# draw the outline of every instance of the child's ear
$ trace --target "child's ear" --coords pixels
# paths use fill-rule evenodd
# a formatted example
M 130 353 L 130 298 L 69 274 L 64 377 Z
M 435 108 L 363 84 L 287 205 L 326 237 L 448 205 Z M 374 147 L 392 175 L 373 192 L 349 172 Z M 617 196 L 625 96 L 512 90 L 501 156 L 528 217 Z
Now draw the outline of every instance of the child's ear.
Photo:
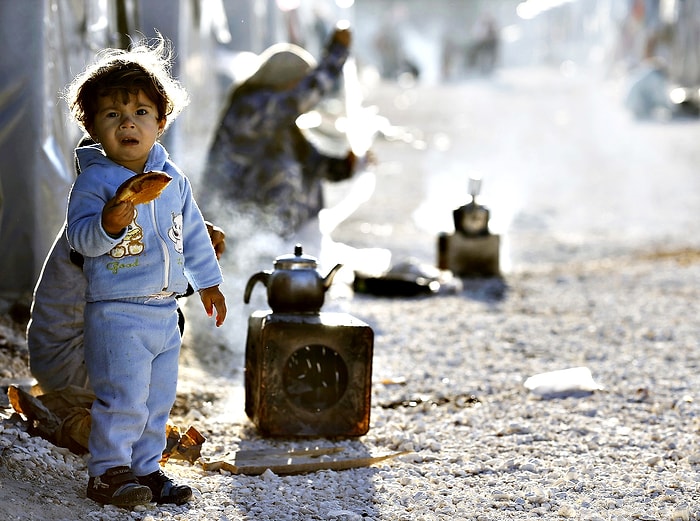
M 166 125 L 167 119 L 164 118 L 160 120 L 158 126 L 158 137 L 160 137 L 163 133 Z
M 99 139 L 98 138 L 93 132 L 93 127 L 87 127 L 84 129 L 88 132 L 87 133 L 94 143 L 99 143 Z

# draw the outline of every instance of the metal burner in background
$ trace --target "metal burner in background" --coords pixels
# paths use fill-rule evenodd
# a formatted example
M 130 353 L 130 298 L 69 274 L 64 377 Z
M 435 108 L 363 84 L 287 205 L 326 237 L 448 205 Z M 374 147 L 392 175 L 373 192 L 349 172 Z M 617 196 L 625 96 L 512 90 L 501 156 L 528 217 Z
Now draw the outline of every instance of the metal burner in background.
M 469 189 L 470 199 L 466 204 L 458 208 L 453 211 L 453 216 L 455 231 L 469 237 L 485 236 L 489 234 L 489 228 L 490 210 L 485 206 L 477 201 L 477 197 L 481 189 L 481 178 L 470 178 L 469 183 Z
M 437 262 L 439 269 L 452 271 L 455 275 L 464 277 L 477 276 L 500 276 L 499 257 L 500 237 L 491 233 L 489 229 L 490 210 L 478 200 L 478 196 L 481 189 L 481 178 L 469 178 L 469 189 L 470 197 L 467 203 L 453 211 L 453 216 L 455 231 L 451 234 L 444 232 L 438 235 Z

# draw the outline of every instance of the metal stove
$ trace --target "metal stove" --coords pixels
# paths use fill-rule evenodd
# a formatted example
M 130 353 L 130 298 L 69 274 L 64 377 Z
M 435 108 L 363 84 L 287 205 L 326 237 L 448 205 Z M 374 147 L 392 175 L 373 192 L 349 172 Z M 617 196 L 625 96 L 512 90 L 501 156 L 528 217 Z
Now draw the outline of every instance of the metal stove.
M 500 236 L 490 233 L 489 226 L 490 210 L 478 200 L 481 184 L 481 179 L 472 177 L 469 181 L 470 198 L 467 203 L 453 211 L 453 217 L 455 229 L 454 233 L 442 233 L 438 235 L 437 254 L 437 262 L 438 268 L 451 271 L 458 276 L 500 276 L 499 252 L 500 248 Z
M 369 428 L 373 347 L 374 333 L 370 326 L 347 313 L 320 312 L 323 296 L 338 266 L 324 279 L 316 272 L 316 259 L 302 254 L 301 246 L 297 245 L 294 255 L 277 257 L 274 271 L 261 272 L 252 276 L 247 285 L 244 300 L 248 303 L 253 284 L 260 281 L 266 283 L 271 310 L 256 310 L 249 316 L 245 357 L 245 412 L 261 433 L 267 436 L 300 436 L 347 437 L 365 435 Z

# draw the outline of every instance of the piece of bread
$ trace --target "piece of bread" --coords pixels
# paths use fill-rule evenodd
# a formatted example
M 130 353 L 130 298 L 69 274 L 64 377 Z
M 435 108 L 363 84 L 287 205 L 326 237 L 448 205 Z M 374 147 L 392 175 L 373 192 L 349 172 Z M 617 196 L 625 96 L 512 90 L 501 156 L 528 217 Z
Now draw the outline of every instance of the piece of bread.
M 119 186 L 115 195 L 117 202 L 131 201 L 135 205 L 147 203 L 157 198 L 173 178 L 164 172 L 158 171 L 151 171 L 138 174 L 128 179 Z

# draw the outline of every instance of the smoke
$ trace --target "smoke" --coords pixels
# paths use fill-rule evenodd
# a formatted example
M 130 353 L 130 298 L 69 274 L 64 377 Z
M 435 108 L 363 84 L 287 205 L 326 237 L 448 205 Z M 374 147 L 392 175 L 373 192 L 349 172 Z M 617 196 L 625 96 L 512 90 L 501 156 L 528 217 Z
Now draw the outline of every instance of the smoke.
M 245 304 L 243 300 L 246 284 L 251 275 L 259 271 L 272 269 L 274 258 L 287 250 L 284 241 L 257 218 L 236 210 L 230 205 L 221 205 L 209 208 L 212 222 L 226 232 L 226 249 L 220 260 L 224 280 L 221 289 L 226 299 L 227 315 L 225 323 L 219 329 L 215 326 L 213 317 L 208 317 L 197 294 L 188 297 L 182 307 L 186 318 L 185 334 L 183 340 L 183 362 L 215 375 L 239 378 L 242 374 L 248 318 L 253 311 L 268 308 L 265 288 L 259 285 L 252 290 L 250 303 Z

